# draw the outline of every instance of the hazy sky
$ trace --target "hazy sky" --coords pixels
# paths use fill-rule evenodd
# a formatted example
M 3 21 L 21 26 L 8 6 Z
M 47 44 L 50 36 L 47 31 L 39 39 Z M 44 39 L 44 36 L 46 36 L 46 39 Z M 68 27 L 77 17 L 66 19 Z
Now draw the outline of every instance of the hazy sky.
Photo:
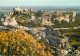
M 0 0 L 0 6 L 80 6 L 80 0 Z

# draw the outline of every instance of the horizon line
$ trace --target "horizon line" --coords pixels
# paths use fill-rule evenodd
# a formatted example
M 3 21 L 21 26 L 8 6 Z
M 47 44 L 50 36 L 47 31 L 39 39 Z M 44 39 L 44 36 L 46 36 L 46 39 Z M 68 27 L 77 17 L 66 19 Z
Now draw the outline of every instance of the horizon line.
M 80 6 L 52 6 L 55 7 L 80 7 Z M 0 6 L 1 7 L 26 7 L 24 6 Z M 30 6 L 33 7 L 35 6 Z M 40 6 L 43 7 L 45 6 Z M 45 7 L 47 7 L 46 5 Z M 29 6 L 28 5 L 28 7 L 29 7 Z M 36 7 L 37 7 L 37 6 L 36 5 Z M 49 7 L 49 6 L 48 5 L 48 7 Z M 51 7 L 51 6 L 50 5 L 50 7 Z

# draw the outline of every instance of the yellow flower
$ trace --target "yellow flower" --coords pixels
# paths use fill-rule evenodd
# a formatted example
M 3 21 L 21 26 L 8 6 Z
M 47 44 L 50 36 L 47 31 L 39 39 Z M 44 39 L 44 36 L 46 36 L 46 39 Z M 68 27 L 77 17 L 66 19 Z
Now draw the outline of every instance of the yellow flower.
M 21 51 L 22 54 L 25 54 L 24 51 Z
M 18 47 L 16 50 L 19 51 Z
M 18 54 L 20 54 L 19 51 Z
M 24 46 L 21 47 L 24 48 Z
M 3 42 L 2 40 L 3 46 L 5 44 L 4 40 Z
M 30 47 L 30 50 L 32 50 L 32 47 Z
M 28 38 L 33 36 L 31 36 L 31 35 L 27 35 Z
M 1 38 L 3 36 L 1 35 L 0 35 Z
M 48 56 L 52 56 L 52 55 L 48 50 L 47 52 Z
M 19 48 L 18 46 L 17 48 Z
M 27 56 L 29 56 L 28 54 Z
M 47 48 L 46 47 L 44 44 L 45 43 L 41 43 L 41 46 L 42 44 L 43 48 Z
M 4 41 L 4 38 L 2 38 L 2 41 Z
M 39 43 L 38 45 L 39 49 L 41 46 Z
M 17 38 L 20 39 L 20 37 Z
M 13 37 L 13 42 L 15 42 L 15 39 Z
M 19 47 L 17 47 L 16 50 L 19 51 Z
M 8 40 L 8 37 L 6 37 L 6 40 Z
M 24 48 L 25 53 L 26 52 L 26 48 Z
M 20 45 L 20 42 L 17 42 L 18 45 Z
M 4 53 L 8 51 L 4 48 L 3 51 Z
M 39 51 L 36 52 L 39 53 Z
M 35 52 L 36 51 L 32 51 L 33 55 Z
M 6 46 L 8 46 L 8 42 L 6 42 Z

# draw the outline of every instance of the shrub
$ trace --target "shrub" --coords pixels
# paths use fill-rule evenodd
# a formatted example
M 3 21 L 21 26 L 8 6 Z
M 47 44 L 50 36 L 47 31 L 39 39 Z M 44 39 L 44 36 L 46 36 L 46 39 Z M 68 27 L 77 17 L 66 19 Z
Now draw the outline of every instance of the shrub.
M 4 31 L 0 32 L 0 55 L 21 55 L 34 56 L 52 56 L 52 53 L 51 55 L 50 51 L 45 51 L 46 46 L 42 43 L 39 43 L 39 41 L 36 41 L 32 35 L 30 35 L 22 30 L 16 30 L 18 31 L 10 30 L 12 31 L 8 31 L 6 32 Z

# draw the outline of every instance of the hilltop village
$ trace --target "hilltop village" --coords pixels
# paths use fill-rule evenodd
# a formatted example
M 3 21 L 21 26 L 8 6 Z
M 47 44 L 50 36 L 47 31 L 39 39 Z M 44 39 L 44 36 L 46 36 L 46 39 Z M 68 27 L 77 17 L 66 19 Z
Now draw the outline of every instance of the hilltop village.
M 56 24 L 53 22 L 59 21 L 57 22 L 61 23 L 61 21 L 66 21 L 67 23 L 72 22 L 74 22 L 75 21 L 76 13 L 75 11 L 43 11 L 41 10 L 35 11 L 32 9 L 31 8 L 27 9 L 22 9 L 18 7 L 17 7 L 12 9 L 14 10 L 8 14 L 3 16 L 0 20 L 0 22 L 5 26 L 0 26 L 2 30 L 6 30 L 5 31 L 12 29 L 10 28 L 12 25 L 13 29 L 15 26 L 15 31 L 20 28 L 32 35 L 32 36 L 37 37 L 39 37 L 34 39 L 39 40 L 41 40 L 46 39 L 44 40 L 48 42 L 47 43 L 51 45 L 52 50 L 49 52 L 51 52 L 53 56 L 69 56 L 71 55 L 74 56 L 72 55 L 77 56 L 80 54 L 80 46 L 78 46 L 78 49 L 74 49 L 74 51 L 71 49 L 75 48 L 71 46 L 69 40 L 67 36 L 65 36 L 58 31 L 56 31 L 52 28 L 50 27 Z M 32 27 L 34 28 L 26 26 L 28 23 L 28 25 L 31 24 L 31 22 L 33 26 L 35 26 L 34 23 L 37 24 L 37 22 L 39 27 L 41 25 L 42 26 L 46 25 L 44 26 L 49 26 L 47 27 L 40 27 L 41 28 L 37 27 Z

